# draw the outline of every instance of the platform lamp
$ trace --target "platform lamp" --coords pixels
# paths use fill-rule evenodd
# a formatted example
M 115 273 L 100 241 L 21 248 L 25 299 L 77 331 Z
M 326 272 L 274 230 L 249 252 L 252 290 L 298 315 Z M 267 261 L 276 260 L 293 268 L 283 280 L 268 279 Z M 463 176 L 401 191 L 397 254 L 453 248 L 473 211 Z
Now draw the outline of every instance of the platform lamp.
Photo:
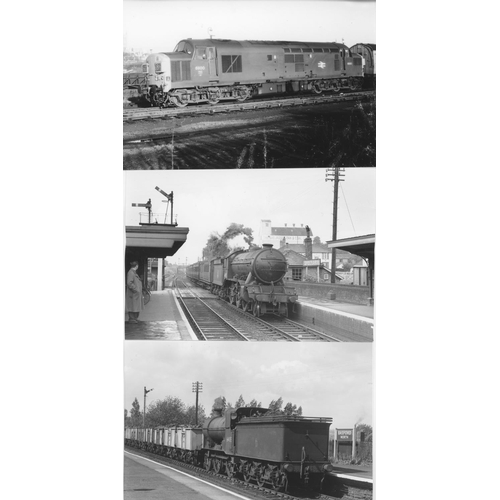
M 198 425 L 198 396 L 199 392 L 202 392 L 203 387 L 203 384 L 199 382 L 196 382 L 192 383 L 192 392 L 196 392 L 196 397 L 195 416 L 195 425 Z
M 146 397 L 147 393 L 151 392 L 153 389 L 154 388 L 147 390 L 145 386 L 144 389 L 144 402 L 143 419 L 143 428 L 145 428 L 145 424 L 146 406 Z

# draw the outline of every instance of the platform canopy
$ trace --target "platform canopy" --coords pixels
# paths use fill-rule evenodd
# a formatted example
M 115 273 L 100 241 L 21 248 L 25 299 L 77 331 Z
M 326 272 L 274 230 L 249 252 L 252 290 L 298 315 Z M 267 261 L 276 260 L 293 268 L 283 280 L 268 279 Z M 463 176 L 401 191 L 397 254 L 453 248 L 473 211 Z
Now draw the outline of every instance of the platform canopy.
M 126 226 L 126 251 L 128 255 L 133 255 L 135 259 L 148 258 L 165 258 L 169 256 L 173 256 L 186 241 L 189 228 L 166 224 L 143 224 L 139 226 Z
M 375 234 L 370 234 L 356 237 L 341 239 L 327 242 L 329 248 L 341 249 L 362 257 L 368 260 L 373 267 L 374 258 L 375 240 Z

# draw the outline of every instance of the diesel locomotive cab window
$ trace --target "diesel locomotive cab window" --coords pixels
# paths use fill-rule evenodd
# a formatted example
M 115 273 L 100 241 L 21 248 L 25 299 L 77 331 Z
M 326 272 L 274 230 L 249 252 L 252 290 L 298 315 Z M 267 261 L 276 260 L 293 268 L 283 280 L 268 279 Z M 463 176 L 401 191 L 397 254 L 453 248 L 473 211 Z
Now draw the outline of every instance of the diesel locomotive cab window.
M 155 71 L 157 72 L 161 72 L 161 63 L 155 63 Z
M 223 73 L 238 73 L 242 72 L 242 60 L 240 55 L 234 56 L 230 56 L 225 55 L 221 56 L 222 62 L 222 69 Z
M 199 59 L 206 59 L 207 57 L 206 52 L 206 48 L 204 47 L 197 47 L 196 50 L 196 58 Z

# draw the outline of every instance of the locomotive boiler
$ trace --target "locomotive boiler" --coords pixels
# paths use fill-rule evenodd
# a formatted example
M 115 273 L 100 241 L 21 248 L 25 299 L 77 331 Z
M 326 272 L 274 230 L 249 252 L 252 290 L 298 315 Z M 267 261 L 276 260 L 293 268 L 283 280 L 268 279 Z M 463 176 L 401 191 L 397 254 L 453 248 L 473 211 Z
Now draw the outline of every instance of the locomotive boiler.
M 309 92 L 320 94 L 325 91 L 337 92 L 344 88 L 355 90 L 361 88 L 363 81 L 362 56 L 353 53 L 342 43 L 332 43 L 281 41 L 243 41 L 220 39 L 187 39 L 179 42 L 173 52 L 157 53 L 148 55 L 145 66 L 148 83 L 148 98 L 153 105 L 164 106 L 171 103 L 179 107 L 206 102 L 214 105 L 221 100 L 232 100 L 243 101 L 255 95 Z
M 288 265 L 285 257 L 280 251 L 273 248 L 271 244 L 264 244 L 262 248 L 255 250 L 234 252 L 227 257 L 199 262 L 188 267 L 187 276 L 194 281 L 209 289 L 213 293 L 234 305 L 257 316 L 269 313 L 274 313 L 287 316 L 298 298 L 294 287 L 285 284 L 284 278 Z

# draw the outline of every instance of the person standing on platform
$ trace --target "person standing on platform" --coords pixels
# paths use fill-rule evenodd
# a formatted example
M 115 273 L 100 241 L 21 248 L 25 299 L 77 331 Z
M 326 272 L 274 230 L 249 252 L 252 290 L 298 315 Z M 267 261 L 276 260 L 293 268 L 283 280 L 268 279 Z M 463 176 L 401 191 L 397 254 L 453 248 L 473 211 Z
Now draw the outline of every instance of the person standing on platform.
M 139 323 L 138 317 L 144 306 L 142 291 L 142 282 L 137 273 L 138 265 L 137 260 L 130 263 L 131 267 L 127 274 L 127 280 L 126 285 L 127 289 L 126 294 L 126 309 L 128 313 L 130 323 Z

